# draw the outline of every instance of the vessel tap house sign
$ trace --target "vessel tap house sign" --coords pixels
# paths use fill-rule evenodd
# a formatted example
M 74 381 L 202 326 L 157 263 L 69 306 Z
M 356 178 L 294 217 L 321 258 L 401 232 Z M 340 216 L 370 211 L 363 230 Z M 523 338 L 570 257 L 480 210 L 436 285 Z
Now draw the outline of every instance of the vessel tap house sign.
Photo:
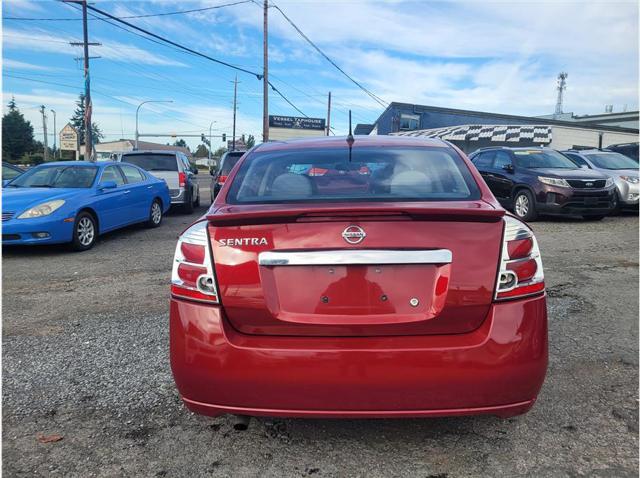
M 285 116 L 269 115 L 269 136 L 271 140 L 282 140 L 298 138 L 322 136 L 325 135 L 326 122 L 324 118 L 313 118 Z

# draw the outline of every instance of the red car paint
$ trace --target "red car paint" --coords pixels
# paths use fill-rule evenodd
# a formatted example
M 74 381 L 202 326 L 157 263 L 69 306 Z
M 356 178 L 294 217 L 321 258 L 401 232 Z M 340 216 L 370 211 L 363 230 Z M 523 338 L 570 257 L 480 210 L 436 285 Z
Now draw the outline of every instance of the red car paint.
M 382 417 L 490 414 L 510 416 L 526 412 L 533 405 L 544 380 L 547 364 L 546 296 L 537 245 L 530 230 L 505 214 L 465 155 L 456 149 L 480 190 L 480 199 L 450 201 L 285 203 L 244 205 L 227 202 L 228 193 L 243 163 L 264 152 L 347 147 L 344 137 L 264 144 L 248 154 L 236 165 L 197 232 L 192 233 L 195 243 L 206 238 L 207 248 L 181 242 L 176 257 L 170 312 L 171 366 L 180 395 L 189 409 L 210 416 L 226 413 L 253 415 L 313 417 Z M 434 251 L 450 251 L 452 259 L 447 263 L 314 264 L 287 266 L 259 261 L 267 253 L 327 252 L 331 254 L 390 251 Z M 357 137 L 353 147 L 453 149 L 448 143 L 411 138 Z M 348 244 L 341 233 L 353 225 L 367 232 L 362 243 Z M 194 286 L 202 277 L 214 284 L 211 291 Z M 210 263 L 200 260 L 203 252 L 212 256 Z M 506 284 L 515 274 L 516 284 Z

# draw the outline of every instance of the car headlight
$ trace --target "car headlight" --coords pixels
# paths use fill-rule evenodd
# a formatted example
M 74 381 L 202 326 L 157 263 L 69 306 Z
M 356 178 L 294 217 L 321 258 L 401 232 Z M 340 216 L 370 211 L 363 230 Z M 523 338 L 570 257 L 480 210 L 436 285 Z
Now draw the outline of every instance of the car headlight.
M 18 219 L 36 218 L 46 216 L 51 214 L 62 206 L 66 201 L 59 199 L 45 202 L 29 209 L 20 215 Z
M 605 183 L 605 187 L 610 187 L 614 185 L 614 179 L 612 178 L 607 178 Z
M 629 183 L 633 184 L 637 184 L 639 183 L 639 179 L 638 177 L 626 176 L 620 176 L 621 179 Z
M 560 178 L 554 178 L 538 176 L 538 180 L 544 184 L 550 185 L 553 186 L 566 187 L 570 187 L 569 183 L 565 180 Z

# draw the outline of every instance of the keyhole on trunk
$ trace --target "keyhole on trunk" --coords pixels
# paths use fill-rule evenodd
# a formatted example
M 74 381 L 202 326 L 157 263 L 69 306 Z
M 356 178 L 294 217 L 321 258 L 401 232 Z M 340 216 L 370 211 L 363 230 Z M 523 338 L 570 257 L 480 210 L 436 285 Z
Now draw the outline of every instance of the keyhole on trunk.
M 322 296 L 321 300 L 323 303 L 327 303 L 329 302 L 329 298 L 326 296 Z
M 389 298 L 385 295 L 382 295 L 381 297 L 381 301 L 387 301 L 388 299 Z

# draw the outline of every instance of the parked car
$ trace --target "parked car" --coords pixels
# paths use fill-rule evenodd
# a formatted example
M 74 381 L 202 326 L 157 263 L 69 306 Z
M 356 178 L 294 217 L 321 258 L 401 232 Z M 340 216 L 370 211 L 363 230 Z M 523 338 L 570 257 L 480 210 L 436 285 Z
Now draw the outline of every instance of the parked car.
M 493 414 L 505 417 L 525 412 L 533 406 L 545 376 L 547 365 L 547 324 L 544 276 L 537 241 L 527 224 L 505 212 L 463 152 L 443 141 L 405 137 L 358 136 L 351 151 L 346 138 L 330 137 L 262 144 L 247 153 L 226 180 L 213 208 L 179 237 L 172 271 L 170 315 L 170 355 L 173 374 L 183 402 L 194 412 L 212 416 L 224 414 L 314 417 L 388 417 Z M 339 176 L 352 176 L 369 183 L 367 188 L 353 188 Z M 335 177 L 334 187 L 316 188 L 316 181 Z M 307 173 L 315 168 L 344 174 L 313 176 Z
M 154 176 L 165 181 L 169 188 L 172 205 L 181 205 L 187 213 L 193 212 L 194 207 L 199 207 L 200 203 L 199 187 L 195 177 L 198 173 L 198 169 L 190 163 L 186 155 L 178 151 L 153 151 L 149 150 L 118 153 L 115 160 L 133 164 L 149 172 Z
M 170 206 L 169 192 L 166 183 L 154 177 L 140 168 L 129 164 L 77 162 L 52 162 L 39 165 L 11 181 L 2 191 L 2 245 L 70 243 L 74 249 L 81 251 L 92 248 L 100 234 L 135 223 L 145 223 L 150 227 L 160 226 L 164 214 Z
M 624 155 L 632 159 L 637 163 L 639 162 L 639 151 L 640 143 L 637 142 L 633 143 L 627 143 L 615 144 L 607 146 L 607 150 L 619 153 Z
M 224 184 L 230 172 L 239 160 L 247 151 L 230 151 L 223 154 L 220 161 L 220 165 L 218 169 L 210 172 L 212 176 L 211 187 L 210 189 L 211 193 L 211 201 L 212 203 Z
M 2 161 L 2 178 L 3 186 L 7 184 L 12 180 L 19 176 L 25 172 L 22 168 L 7 162 Z
M 516 216 L 526 221 L 534 221 L 539 214 L 568 215 L 579 215 L 588 220 L 600 220 L 612 211 L 614 205 L 615 187 L 612 179 L 595 170 L 581 169 L 568 158 L 555 150 L 547 148 L 526 148 L 491 147 L 480 149 L 472 154 L 470 158 L 499 202 L 505 207 L 513 211 Z
M 632 159 L 619 153 L 609 151 L 595 150 L 568 150 L 562 152 L 567 156 L 578 166 L 583 168 L 596 170 L 611 178 L 615 182 L 616 188 L 616 193 L 614 197 L 614 209 L 627 208 L 631 207 L 638 208 L 640 193 L 638 163 Z

